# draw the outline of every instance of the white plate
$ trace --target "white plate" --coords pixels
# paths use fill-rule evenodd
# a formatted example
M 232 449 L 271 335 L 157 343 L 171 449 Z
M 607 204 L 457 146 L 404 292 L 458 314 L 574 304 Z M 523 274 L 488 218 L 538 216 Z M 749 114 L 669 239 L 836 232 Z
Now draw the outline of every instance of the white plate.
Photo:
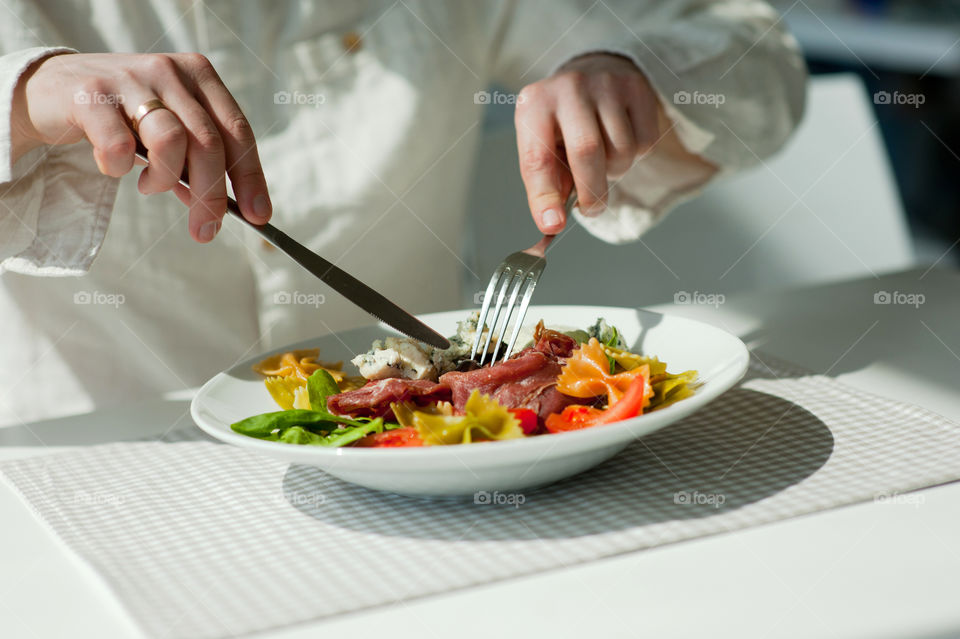
M 660 357 L 672 373 L 696 368 L 703 384 L 693 396 L 661 410 L 616 423 L 570 432 L 521 439 L 464 445 L 386 449 L 317 447 L 260 440 L 232 432 L 229 425 L 251 415 L 278 410 L 260 378 L 251 368 L 263 355 L 244 362 L 210 379 L 192 400 L 191 411 L 194 420 L 205 432 L 222 441 L 292 463 L 315 466 L 340 479 L 374 489 L 406 494 L 437 496 L 469 495 L 482 491 L 515 491 L 549 483 L 582 472 L 612 457 L 635 440 L 691 414 L 737 383 L 746 371 L 749 354 L 742 341 L 727 332 L 698 321 L 628 308 L 571 306 L 531 306 L 526 318 L 534 323 L 542 317 L 547 326 L 591 326 L 599 316 L 620 329 L 633 350 Z M 373 326 L 305 341 L 278 350 L 319 347 L 322 360 L 348 362 L 354 353 L 368 350 L 372 340 L 393 332 L 382 326 Z M 468 310 L 423 315 L 421 319 L 444 335 L 455 333 L 456 323 L 467 316 Z

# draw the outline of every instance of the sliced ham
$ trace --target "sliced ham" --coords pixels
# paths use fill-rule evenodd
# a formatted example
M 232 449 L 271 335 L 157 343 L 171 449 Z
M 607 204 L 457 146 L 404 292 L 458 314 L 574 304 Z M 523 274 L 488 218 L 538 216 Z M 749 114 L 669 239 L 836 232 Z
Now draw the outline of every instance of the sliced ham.
M 393 418 L 390 402 L 411 401 L 419 405 L 425 405 L 432 402 L 449 401 L 451 397 L 450 387 L 427 380 L 414 380 L 403 378 L 388 378 L 368 382 L 364 387 L 329 397 L 327 403 L 328 410 L 335 414 L 356 417 L 378 417 Z
M 558 331 L 543 328 L 542 320 L 538 325 L 534 335 L 536 343 L 533 349 L 540 352 L 560 358 L 566 358 L 570 357 L 575 349 L 579 346 L 575 339 Z
M 451 401 L 457 411 L 463 411 L 466 402 L 474 390 L 493 397 L 502 405 L 509 408 L 528 408 L 537 412 L 541 427 L 548 414 L 560 412 L 569 404 L 591 402 L 563 395 L 555 387 L 565 358 L 569 357 L 578 346 L 575 340 L 559 332 L 545 329 L 540 325 L 535 333 L 536 344 L 518 353 L 508 360 L 494 365 L 467 371 L 452 371 L 441 376 L 438 383 L 427 380 L 415 380 L 403 378 L 389 378 L 371 381 L 361 388 L 328 398 L 328 410 L 339 415 L 393 418 L 390 402 L 411 401 L 419 405 L 440 401 Z
M 440 377 L 440 383 L 449 387 L 452 394 L 452 402 L 456 410 L 461 411 L 472 392 L 477 390 L 496 399 L 502 405 L 509 408 L 528 408 L 537 412 L 541 426 L 549 414 L 562 411 L 565 406 L 586 401 L 564 395 L 556 389 L 556 380 L 562 367 L 554 355 L 538 351 L 536 347 L 522 351 L 507 361 L 468 372 L 449 372 Z

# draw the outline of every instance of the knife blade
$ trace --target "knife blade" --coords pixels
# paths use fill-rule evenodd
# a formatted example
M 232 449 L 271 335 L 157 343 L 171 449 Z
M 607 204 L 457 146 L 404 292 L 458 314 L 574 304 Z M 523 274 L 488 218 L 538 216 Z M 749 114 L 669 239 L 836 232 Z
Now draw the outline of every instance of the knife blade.
M 257 225 L 244 218 L 237 203 L 232 197 L 228 197 L 228 211 L 290 257 L 297 263 L 347 299 L 379 320 L 403 334 L 435 347 L 443 349 L 449 348 L 450 344 L 448 340 L 381 294 L 301 244 L 270 223 Z M 148 164 L 147 150 L 136 134 L 136 157 Z M 178 182 L 185 187 L 190 188 L 185 172 Z

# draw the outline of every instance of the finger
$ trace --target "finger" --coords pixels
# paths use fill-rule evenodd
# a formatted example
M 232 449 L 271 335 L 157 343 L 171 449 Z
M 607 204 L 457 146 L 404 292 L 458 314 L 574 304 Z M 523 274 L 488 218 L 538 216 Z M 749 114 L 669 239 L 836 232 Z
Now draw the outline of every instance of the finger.
M 558 109 L 558 121 L 564 143 L 567 158 L 576 188 L 580 210 L 585 216 L 598 215 L 606 206 L 607 187 L 606 172 L 605 146 L 596 113 L 590 103 L 578 98 L 573 98 L 561 103 Z
M 620 177 L 631 167 L 636 157 L 638 148 L 629 114 L 625 107 L 617 103 L 602 103 L 598 108 L 599 116 L 606 154 L 606 173 L 608 177 Z
M 178 116 L 186 131 L 187 137 L 186 162 L 190 186 L 190 199 L 189 230 L 192 237 L 202 243 L 211 241 L 218 231 L 227 206 L 224 146 L 216 126 L 206 111 L 182 85 L 174 85 L 166 88 L 162 95 L 163 102 Z
M 240 210 L 246 219 L 256 224 L 266 223 L 271 217 L 272 207 L 252 128 L 236 101 L 229 92 L 212 66 L 203 56 L 192 56 L 187 67 L 196 87 L 194 94 L 199 103 L 204 107 L 217 127 L 223 142 L 227 169 Z
M 132 170 L 135 151 L 135 141 L 131 131 L 121 111 L 111 104 L 89 104 L 75 110 L 75 118 L 93 147 L 94 157 L 100 172 L 111 177 L 120 177 Z
M 658 103 L 636 85 L 628 87 L 627 96 L 627 110 L 637 146 L 636 153 L 642 155 L 650 152 L 661 137 L 660 128 Z
M 558 234 L 566 225 L 563 187 L 565 182 L 564 178 L 569 172 L 557 150 L 556 124 L 553 112 L 543 108 L 524 108 L 518 104 L 515 120 L 521 175 L 527 195 L 529 207 L 535 223 L 541 232 L 548 234 Z
M 179 181 L 186 159 L 187 133 L 179 119 L 173 111 L 164 108 L 152 110 L 141 119 L 138 129 L 139 136 L 148 152 L 149 166 L 142 171 L 138 183 L 140 193 L 149 194 L 171 190 Z M 145 89 L 136 93 L 136 99 L 126 101 L 135 112 L 136 106 L 156 97 Z M 132 117 L 136 114 L 128 112 L 128 116 Z

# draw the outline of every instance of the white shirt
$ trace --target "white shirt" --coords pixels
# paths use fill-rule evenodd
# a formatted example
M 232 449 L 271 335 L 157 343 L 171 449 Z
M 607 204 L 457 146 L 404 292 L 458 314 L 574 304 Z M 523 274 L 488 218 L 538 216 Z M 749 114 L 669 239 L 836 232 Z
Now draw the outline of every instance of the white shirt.
M 100 175 L 87 143 L 35 149 L 11 165 L 9 127 L 12 90 L 23 68 L 61 46 L 83 52 L 198 51 L 208 56 L 254 127 L 279 227 L 411 311 L 425 312 L 457 306 L 464 204 L 484 106 L 473 95 L 494 83 L 515 90 L 542 78 L 574 56 L 593 51 L 615 52 L 632 58 L 655 87 L 685 146 L 729 172 L 756 162 L 782 145 L 802 114 L 805 72 L 793 39 L 780 30 L 776 14 L 764 3 L 746 0 L 461 1 L 426 0 L 310 2 L 306 0 L 234 1 L 6 0 L 0 16 L 0 424 L 76 412 L 194 386 L 241 359 L 295 340 L 374 321 L 232 219 L 212 244 L 198 245 L 186 233 L 186 210 L 172 194 L 139 195 L 134 172 L 119 180 Z M 597 219 L 578 218 L 594 235 L 615 243 L 637 238 L 690 190 L 671 187 L 677 171 L 652 154 L 638 161 L 611 194 L 609 209 Z M 697 96 L 724 95 L 719 106 Z M 352 36 L 360 36 L 360 46 L 347 50 Z M 504 254 L 516 249 L 505 237 Z

